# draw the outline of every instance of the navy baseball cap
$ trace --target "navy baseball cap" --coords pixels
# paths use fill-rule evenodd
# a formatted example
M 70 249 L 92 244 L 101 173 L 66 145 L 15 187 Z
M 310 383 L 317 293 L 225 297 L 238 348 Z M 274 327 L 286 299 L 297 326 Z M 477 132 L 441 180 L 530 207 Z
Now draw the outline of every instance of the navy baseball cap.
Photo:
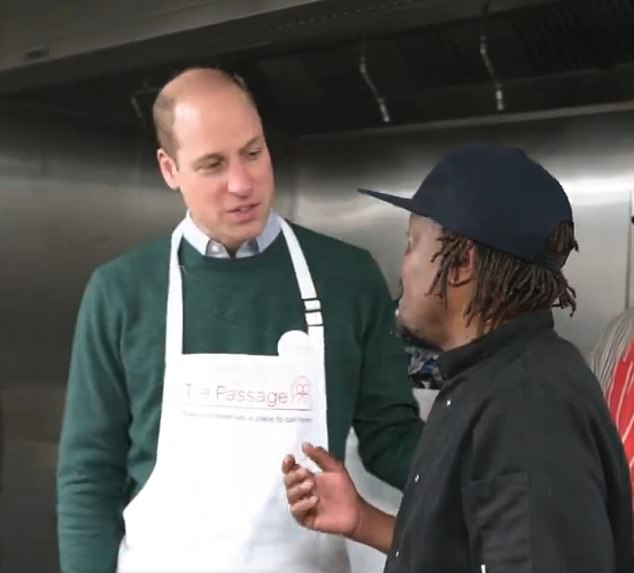
M 550 260 L 544 250 L 546 241 L 561 222 L 573 222 L 571 207 L 567 196 L 561 185 L 547 170 L 527 156 L 522 150 L 481 144 L 466 144 L 447 154 L 434 166 L 411 198 L 406 198 L 360 188 L 361 192 L 435 221 L 447 230 L 486 246 L 529 262 L 560 268 L 565 260 L 560 263 Z

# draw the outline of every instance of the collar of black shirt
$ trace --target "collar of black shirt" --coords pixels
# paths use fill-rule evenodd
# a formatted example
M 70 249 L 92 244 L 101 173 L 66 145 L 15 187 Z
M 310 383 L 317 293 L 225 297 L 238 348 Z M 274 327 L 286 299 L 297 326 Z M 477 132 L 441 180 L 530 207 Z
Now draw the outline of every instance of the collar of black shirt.
M 483 336 L 463 346 L 450 350 L 439 355 L 437 361 L 442 377 L 446 381 L 458 375 L 467 369 L 488 358 L 508 346 L 517 342 L 531 338 L 537 333 L 544 330 L 551 330 L 555 327 L 551 310 L 544 310 L 523 314 L 507 322 Z

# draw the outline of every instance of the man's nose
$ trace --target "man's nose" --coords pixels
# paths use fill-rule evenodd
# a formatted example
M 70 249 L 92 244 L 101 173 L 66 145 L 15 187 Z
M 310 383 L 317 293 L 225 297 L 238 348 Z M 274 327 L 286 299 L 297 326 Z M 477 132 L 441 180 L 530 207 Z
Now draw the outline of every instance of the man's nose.
M 249 172 L 241 162 L 235 162 L 232 166 L 229 172 L 228 183 L 228 190 L 232 193 L 243 196 L 249 194 L 252 189 L 252 181 Z

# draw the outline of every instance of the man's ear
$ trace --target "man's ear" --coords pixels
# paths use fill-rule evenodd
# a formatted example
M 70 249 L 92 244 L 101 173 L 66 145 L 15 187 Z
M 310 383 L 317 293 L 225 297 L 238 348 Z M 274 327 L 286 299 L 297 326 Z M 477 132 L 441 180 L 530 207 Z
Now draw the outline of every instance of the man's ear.
M 178 167 L 175 160 L 162 148 L 157 149 L 157 160 L 162 176 L 166 183 L 172 190 L 176 190 L 180 188 Z
M 457 262 L 450 270 L 448 276 L 448 284 L 454 287 L 459 287 L 468 284 L 473 280 L 475 273 L 475 260 L 476 254 L 474 245 L 470 243 L 469 247 L 463 252 Z

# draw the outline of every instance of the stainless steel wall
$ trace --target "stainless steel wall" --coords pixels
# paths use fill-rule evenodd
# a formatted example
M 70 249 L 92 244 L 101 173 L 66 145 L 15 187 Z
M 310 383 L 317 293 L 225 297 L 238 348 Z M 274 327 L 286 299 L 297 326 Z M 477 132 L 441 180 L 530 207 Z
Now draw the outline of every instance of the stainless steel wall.
M 70 344 L 77 306 L 87 277 L 94 266 L 152 234 L 166 230 L 177 217 L 179 209 L 177 194 L 161 191 L 156 178 L 152 176 L 141 149 L 129 135 L 51 120 L 38 116 L 15 115 L 9 112 L 0 115 L 0 342 L 0 391 L 4 412 L 5 455 L 0 520 L 3 549 L 2 572 L 57 571 L 54 480 L 56 453 Z
M 0 498 L 0 532 L 4 556 L 0 570 L 12 573 L 57 571 L 54 479 L 55 463 L 70 344 L 77 307 L 86 279 L 94 266 L 158 233 L 169 231 L 184 212 L 178 195 L 167 190 L 158 176 L 151 150 L 130 134 L 97 126 L 0 111 L 0 396 L 3 402 L 6 452 L 3 475 L 4 489 Z M 523 146 L 561 177 L 574 205 L 582 251 L 569 262 L 569 274 L 579 291 L 580 312 L 571 320 L 559 316 L 560 330 L 586 349 L 609 318 L 626 306 L 630 193 L 634 188 L 634 112 L 494 123 L 433 126 L 302 139 L 295 148 L 282 136 L 273 138 L 278 184 L 278 210 L 296 221 L 371 249 L 395 289 L 406 226 L 406 215 L 354 194 L 359 185 L 410 194 L 437 156 L 464 140 L 487 140 Z
M 561 179 L 573 206 L 581 252 L 572 255 L 566 267 L 566 273 L 578 292 L 578 311 L 572 319 L 562 313 L 556 313 L 559 332 L 573 341 L 584 351 L 589 349 L 608 320 L 625 308 L 629 259 L 630 196 L 634 188 L 634 111 L 612 111 L 586 115 L 550 116 L 526 116 L 502 120 L 497 118 L 378 131 L 370 131 L 305 138 L 299 141 L 298 150 L 297 196 L 294 216 L 298 222 L 367 248 L 373 253 L 386 273 L 393 292 L 397 293 L 399 265 L 404 248 L 407 214 L 396 209 L 355 193 L 357 186 L 411 195 L 434 162 L 450 148 L 469 141 L 482 141 L 522 147 Z

